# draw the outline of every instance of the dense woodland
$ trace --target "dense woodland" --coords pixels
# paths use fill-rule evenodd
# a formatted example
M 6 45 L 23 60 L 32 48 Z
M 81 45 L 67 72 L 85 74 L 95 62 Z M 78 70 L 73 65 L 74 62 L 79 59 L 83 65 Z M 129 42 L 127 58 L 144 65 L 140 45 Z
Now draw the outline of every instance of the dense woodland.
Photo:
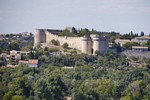
M 31 68 L 25 65 L 21 65 L 15 68 L 0 68 L 0 99 L 7 100 L 24 100 L 22 99 L 29 100 L 63 100 L 65 96 L 71 96 L 73 100 L 111 100 L 109 99 L 116 100 L 142 100 L 140 99 L 149 100 L 150 98 L 150 65 L 148 64 L 142 67 L 130 65 L 126 60 L 126 57 L 122 55 L 120 56 L 111 52 L 107 52 L 103 54 L 98 54 L 94 56 L 84 55 L 85 54 L 75 55 L 71 55 L 49 56 L 39 56 L 40 61 L 42 62 L 40 66 L 36 68 Z M 63 68 L 65 66 L 72 66 L 75 67 L 71 69 Z M 150 63 L 150 61 L 147 62 Z M 43 53 L 44 55 L 44 50 Z

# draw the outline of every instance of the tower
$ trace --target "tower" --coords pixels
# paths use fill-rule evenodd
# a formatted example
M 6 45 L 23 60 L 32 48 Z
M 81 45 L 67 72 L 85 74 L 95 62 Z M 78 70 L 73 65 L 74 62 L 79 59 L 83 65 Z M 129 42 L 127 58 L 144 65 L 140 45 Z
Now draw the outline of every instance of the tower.
M 100 37 L 100 52 L 102 52 L 102 53 L 107 51 L 109 46 L 108 45 L 109 40 L 108 37 Z
M 37 29 L 35 30 L 34 31 L 34 47 L 37 47 L 40 43 L 40 31 L 41 30 Z
M 93 36 L 92 40 L 93 38 L 93 53 L 94 55 L 96 51 L 100 51 L 100 40 L 99 36 L 95 35 L 96 36 Z
M 45 30 L 40 30 L 40 42 L 42 43 L 46 43 L 46 35 Z
M 45 43 L 46 41 L 46 35 L 44 30 L 40 29 L 36 29 L 34 32 L 34 47 L 38 46 L 39 45 L 41 44 L 39 43 Z
M 83 36 L 81 40 L 82 42 L 82 53 L 89 54 L 91 54 L 92 50 L 92 44 L 91 39 L 85 36 L 84 37 Z

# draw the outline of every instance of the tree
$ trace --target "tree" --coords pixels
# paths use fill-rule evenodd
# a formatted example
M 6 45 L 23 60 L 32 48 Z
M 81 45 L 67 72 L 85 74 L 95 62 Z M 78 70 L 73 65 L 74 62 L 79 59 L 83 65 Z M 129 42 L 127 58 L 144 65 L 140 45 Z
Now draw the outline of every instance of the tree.
M 77 54 L 77 51 L 75 50 L 69 52 L 72 54 Z
M 131 35 L 132 37 L 133 33 L 131 30 Z
M 135 33 L 134 35 L 132 31 L 130 32 L 132 33 L 120 35 L 120 39 L 129 39 L 130 40 L 136 37 L 138 37 L 138 34 Z
M 124 47 L 122 48 L 130 50 L 132 49 L 132 46 L 139 46 L 141 44 L 133 42 L 128 42 L 122 46 Z
M 23 100 L 23 97 L 18 95 L 14 95 L 16 96 L 13 96 L 11 100 Z
M 7 91 L 9 92 L 5 93 L 4 97 L 3 95 L 3 100 L 11 100 L 11 99 L 14 94 L 12 91 Z
M 115 84 L 112 88 L 112 96 L 115 98 L 117 98 L 121 96 L 121 93 L 119 92 L 121 92 L 118 86 Z
M 131 99 L 136 100 L 141 100 L 143 97 L 142 93 L 143 91 L 143 87 L 145 87 L 144 82 L 142 80 L 138 80 L 136 81 L 132 82 L 134 83 L 129 84 L 125 91 L 126 96 L 130 96 Z
M 96 50 L 95 53 L 96 56 L 100 55 L 100 51 Z
M 122 52 L 122 48 L 119 43 L 117 45 L 115 42 L 113 46 L 116 48 L 117 52 Z
M 8 50 L 10 51 L 11 50 L 20 50 L 19 44 L 16 42 L 11 42 L 8 46 Z
M 144 36 L 144 32 L 141 32 L 141 36 Z
M 59 45 L 59 41 L 57 40 L 52 39 L 51 42 L 52 44 L 58 46 Z
M 67 44 L 69 43 L 65 43 L 61 46 L 65 49 L 67 49 L 69 45 Z
M 58 52 L 60 50 L 57 48 L 51 48 L 50 47 L 49 52 Z
M 65 31 L 59 33 L 58 35 L 61 36 L 74 36 L 76 35 L 72 33 L 67 29 L 63 30 Z

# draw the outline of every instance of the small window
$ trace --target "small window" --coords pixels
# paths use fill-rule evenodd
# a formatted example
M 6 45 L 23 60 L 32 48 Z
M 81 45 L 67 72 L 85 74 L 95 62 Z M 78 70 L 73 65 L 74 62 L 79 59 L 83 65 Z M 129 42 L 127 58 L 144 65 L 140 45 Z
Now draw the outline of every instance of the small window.
M 94 51 L 92 47 L 91 53 L 93 54 Z
M 17 52 L 17 54 L 20 54 L 20 52 Z

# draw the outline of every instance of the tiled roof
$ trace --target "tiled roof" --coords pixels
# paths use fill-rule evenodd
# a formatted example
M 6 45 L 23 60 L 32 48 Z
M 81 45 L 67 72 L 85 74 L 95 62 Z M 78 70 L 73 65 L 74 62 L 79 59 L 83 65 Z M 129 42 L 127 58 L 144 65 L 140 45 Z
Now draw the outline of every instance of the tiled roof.
M 30 64 L 38 64 L 38 60 L 34 59 L 31 59 L 27 62 Z
M 140 39 L 145 40 L 150 39 L 150 37 L 144 36 L 140 37 L 136 37 L 136 39 Z

